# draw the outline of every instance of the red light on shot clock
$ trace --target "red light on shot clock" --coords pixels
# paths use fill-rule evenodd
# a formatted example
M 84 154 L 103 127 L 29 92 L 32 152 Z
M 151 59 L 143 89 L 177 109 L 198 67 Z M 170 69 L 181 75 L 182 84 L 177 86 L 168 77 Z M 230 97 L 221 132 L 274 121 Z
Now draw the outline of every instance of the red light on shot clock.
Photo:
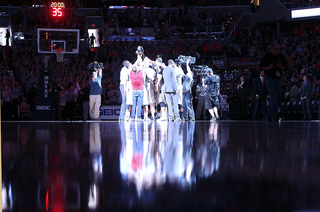
M 57 17 L 61 17 L 63 15 L 63 11 L 62 13 L 61 8 L 51 8 L 53 9 L 52 12 L 52 16 Z

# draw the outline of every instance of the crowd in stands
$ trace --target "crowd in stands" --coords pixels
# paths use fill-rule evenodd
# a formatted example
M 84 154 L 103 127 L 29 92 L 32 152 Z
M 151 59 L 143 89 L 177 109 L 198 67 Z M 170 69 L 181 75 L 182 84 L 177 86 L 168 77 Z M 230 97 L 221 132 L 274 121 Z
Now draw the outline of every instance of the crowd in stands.
M 65 17 L 60 19 L 55 19 L 50 16 L 50 7 L 33 7 L 27 4 L 23 4 L 21 7 L 21 10 L 18 10 L 17 18 L 14 20 L 12 20 L 15 25 L 20 27 L 17 29 L 13 29 L 23 33 L 26 38 L 36 39 L 37 32 L 37 28 L 66 28 L 71 29 L 76 28 L 77 22 L 77 10 L 67 8 L 65 13 Z
M 320 1 L 318 0 L 281 0 L 281 1 L 288 9 L 295 8 L 312 7 L 316 7 L 320 5 Z
M 266 53 L 270 51 L 272 42 L 278 42 L 280 45 L 280 53 L 284 55 L 287 59 L 289 66 L 288 70 L 284 73 L 283 86 L 283 90 L 281 98 L 284 101 L 299 102 L 299 89 L 304 74 L 307 74 L 313 85 L 312 90 L 312 100 L 319 101 L 320 89 L 320 72 L 319 68 L 320 64 L 320 48 L 319 26 L 317 23 L 313 24 L 309 23 L 288 32 L 283 32 L 278 35 L 275 30 L 265 26 L 259 26 L 253 27 L 249 30 L 245 28 L 242 32 L 236 33 L 234 41 L 226 50 L 227 57 L 236 58 L 253 57 L 258 58 L 262 58 Z M 225 87 L 223 85 L 221 93 L 228 95 L 228 100 L 231 107 L 236 107 L 236 94 L 235 89 L 238 82 L 235 81 L 231 82 L 227 82 Z M 252 85 L 259 72 L 259 67 L 253 67 L 247 67 L 235 70 L 238 75 L 238 78 L 243 75 L 250 84 Z M 253 103 L 252 91 L 248 97 L 248 101 Z
M 193 6 L 191 5 L 204 6 L 221 6 L 242 5 L 249 5 L 252 0 L 197 0 L 196 2 L 191 0 L 186 0 L 182 1 L 178 0 L 158 0 L 152 1 L 148 0 L 142 1 L 127 1 L 121 2 L 129 6 L 138 5 L 142 4 L 147 6 L 168 7 L 179 7 L 180 5 Z M 68 1 L 69 7 L 84 7 L 88 8 L 93 7 L 97 8 L 104 4 L 108 4 L 108 6 L 115 5 L 119 5 L 119 2 L 116 0 L 112 1 L 100 0 L 93 0 L 89 1 L 83 0 L 74 0 L 72 1 Z M 31 5 L 44 3 L 43 1 L 39 0 L 4 0 L 0 2 L 0 6 L 6 6 L 11 5 L 16 6 L 20 6 L 24 4 Z
M 118 28 L 122 27 L 126 28 L 143 27 L 168 26 L 212 26 L 217 25 L 222 26 L 223 23 L 232 22 L 236 21 L 231 12 L 224 10 L 220 12 L 210 12 L 194 7 L 181 6 L 175 9 L 155 8 L 146 9 L 143 7 L 135 7 L 123 9 L 106 9 L 108 8 L 105 4 L 103 8 L 99 8 L 96 13 L 92 13 L 92 15 L 101 16 L 103 17 L 105 23 L 112 23 L 113 28 Z M 14 26 L 12 30 L 22 32 L 26 38 L 36 39 L 37 32 L 37 28 L 65 28 L 72 29 L 80 27 L 81 33 L 81 37 L 83 37 L 85 33 L 80 25 L 83 24 L 78 19 L 78 9 L 66 8 L 65 17 L 60 19 L 54 18 L 50 16 L 49 7 L 34 7 L 24 4 L 18 12 L 15 20 L 13 20 Z
M 248 5 L 254 3 L 255 0 L 199 0 L 195 1 L 187 0 L 183 1 L 179 0 L 170 1 L 172 0 L 158 0 L 154 1 L 146 0 L 144 1 L 124 1 L 125 5 L 130 6 L 138 6 L 142 5 L 150 7 L 158 7 L 162 8 L 177 7 L 184 7 L 199 6 L 197 7 L 206 6 L 229 6 Z M 66 2 L 69 8 L 75 8 L 73 7 L 84 8 L 102 8 L 104 4 L 108 6 L 119 5 L 119 2 L 116 0 L 112 1 L 100 0 L 94 0 L 88 1 L 74 0 Z M 290 8 L 314 7 L 320 5 L 320 0 L 280 0 L 283 4 Z M 3 0 L 0 2 L 0 6 L 13 6 L 34 5 L 39 5 L 44 4 L 44 1 L 36 0 Z
M 137 8 L 117 9 L 111 11 L 112 15 L 113 27 L 152 27 L 156 25 L 163 25 L 168 22 L 173 26 L 203 26 L 222 25 L 223 22 L 234 21 L 232 13 L 228 12 L 225 10 L 221 12 L 207 12 L 195 7 L 189 7 L 181 6 L 176 9 L 163 9 L 157 8 L 145 9 L 142 7 Z
M 220 69 L 213 67 L 211 57 L 224 55 L 228 58 L 261 58 L 270 50 L 272 42 L 278 42 L 281 48 L 280 52 L 286 56 L 290 67 L 284 75 L 282 100 L 287 101 L 297 101 L 297 93 L 294 99 L 294 92 L 301 82 L 303 74 L 307 74 L 313 83 L 312 94 L 312 100 L 319 100 L 320 94 L 320 53 L 319 49 L 320 41 L 319 37 L 320 29 L 318 23 L 309 23 L 294 27 L 290 30 L 278 34 L 272 27 L 264 25 L 255 26 L 251 28 L 244 28 L 240 31 L 235 31 L 232 37 L 222 34 L 220 38 L 213 39 L 204 35 L 194 35 L 193 39 L 176 38 L 168 37 L 162 40 L 152 41 L 144 41 L 140 40 L 130 41 L 125 40 L 119 41 L 106 41 L 101 48 L 102 60 L 104 64 L 103 75 L 103 104 L 116 104 L 121 102 L 119 90 L 119 74 L 123 60 L 135 61 L 137 46 L 143 46 L 146 54 L 151 60 L 155 60 L 160 55 L 166 63 L 169 59 L 174 59 L 181 55 L 189 55 L 197 58 L 197 64 L 207 65 L 214 68 L 216 73 L 233 72 L 238 77 L 234 80 L 224 81 L 221 85 L 221 94 L 228 96 L 227 100 L 231 111 L 235 111 L 236 105 L 236 86 L 241 75 L 245 76 L 246 80 L 252 85 L 255 77 L 259 75 L 259 66 L 251 66 L 228 70 L 227 67 Z M 29 104 L 31 109 L 37 98 L 40 69 L 44 56 L 37 53 L 35 35 L 24 41 L 13 40 L 13 72 L 9 71 L 1 62 L 0 88 L 2 92 L 3 102 L 7 101 L 3 95 L 6 86 L 12 93 L 20 93 L 14 107 L 10 108 L 16 108 L 17 104 L 25 99 Z M 66 101 L 62 95 L 67 91 L 73 90 L 75 97 L 72 101 L 76 101 L 79 91 L 88 85 L 90 74 L 86 67 L 90 63 L 91 53 L 88 40 L 81 41 L 80 54 L 73 56 L 65 56 L 63 64 L 56 62 L 55 55 L 51 57 L 53 80 L 59 82 L 63 89 L 61 93 L 61 105 L 64 106 Z M 32 8 L 24 6 L 20 18 L 22 28 L 35 32 L 37 28 L 45 24 L 47 20 L 40 21 L 43 17 Z M 168 15 L 180 23 L 180 17 L 193 17 L 197 11 L 192 8 L 182 11 L 178 10 Z M 227 12 L 212 15 L 212 22 L 218 21 L 231 16 Z M 131 14 L 138 11 L 126 11 L 118 15 L 119 22 L 126 13 Z M 249 106 L 252 102 L 252 92 L 248 97 Z M 208 18 L 208 14 L 201 14 L 203 18 Z M 34 17 L 30 14 L 36 14 L 40 15 Z M 11 113 L 16 116 L 15 112 Z M 152 14 L 156 18 L 157 15 Z

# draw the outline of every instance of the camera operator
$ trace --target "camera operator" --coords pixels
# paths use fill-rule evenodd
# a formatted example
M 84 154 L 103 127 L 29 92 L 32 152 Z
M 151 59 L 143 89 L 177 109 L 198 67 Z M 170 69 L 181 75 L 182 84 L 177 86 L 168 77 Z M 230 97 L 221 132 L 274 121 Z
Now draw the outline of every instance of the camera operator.
M 203 83 L 206 88 L 206 96 L 205 107 L 209 112 L 212 117 L 211 116 L 211 121 L 216 121 L 214 120 L 219 119 L 218 110 L 219 106 L 220 108 L 220 103 L 219 99 L 220 93 L 219 94 L 220 88 L 220 83 L 219 76 L 217 75 L 213 75 L 213 73 L 212 69 L 208 69 L 207 73 L 207 77 L 204 79 Z
M 89 110 L 90 118 L 93 120 L 98 120 L 99 118 L 99 110 L 101 103 L 101 95 L 102 87 L 101 83 L 102 77 L 102 71 L 103 65 L 100 64 L 96 62 L 95 62 L 89 67 L 93 67 L 92 74 L 92 76 L 90 80 L 90 88 L 89 105 L 90 109 Z

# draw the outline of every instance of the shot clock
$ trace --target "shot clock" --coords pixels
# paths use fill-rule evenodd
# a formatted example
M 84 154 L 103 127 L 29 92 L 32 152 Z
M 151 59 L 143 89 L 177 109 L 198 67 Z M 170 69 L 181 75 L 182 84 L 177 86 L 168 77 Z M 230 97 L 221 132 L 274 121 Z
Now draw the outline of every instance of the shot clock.
M 54 18 L 64 17 L 65 15 L 65 3 L 63 2 L 50 2 L 50 6 L 51 16 Z

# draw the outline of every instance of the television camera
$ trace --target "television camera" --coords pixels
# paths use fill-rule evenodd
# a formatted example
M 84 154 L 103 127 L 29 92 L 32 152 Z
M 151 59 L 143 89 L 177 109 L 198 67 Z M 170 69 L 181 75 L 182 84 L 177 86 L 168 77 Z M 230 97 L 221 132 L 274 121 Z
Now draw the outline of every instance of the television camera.
M 196 58 L 194 57 L 181 55 L 174 61 L 178 64 L 186 63 L 187 61 L 188 60 L 189 60 L 189 64 L 195 64 L 196 60 Z
M 210 68 L 206 65 L 194 65 L 193 68 L 193 72 L 197 74 L 195 75 L 206 76 L 207 76 L 207 74 L 210 70 L 212 73 L 212 69 Z
M 94 70 L 100 69 L 104 69 L 104 67 L 103 63 L 99 63 L 96 61 L 94 62 L 93 62 L 88 65 L 88 69 L 93 71 Z
M 193 67 L 193 71 L 197 76 L 195 80 L 195 81 L 199 82 L 197 81 L 201 81 L 201 76 L 204 80 L 206 78 L 208 73 L 211 72 L 212 74 L 213 70 L 211 68 L 206 65 L 194 65 Z

